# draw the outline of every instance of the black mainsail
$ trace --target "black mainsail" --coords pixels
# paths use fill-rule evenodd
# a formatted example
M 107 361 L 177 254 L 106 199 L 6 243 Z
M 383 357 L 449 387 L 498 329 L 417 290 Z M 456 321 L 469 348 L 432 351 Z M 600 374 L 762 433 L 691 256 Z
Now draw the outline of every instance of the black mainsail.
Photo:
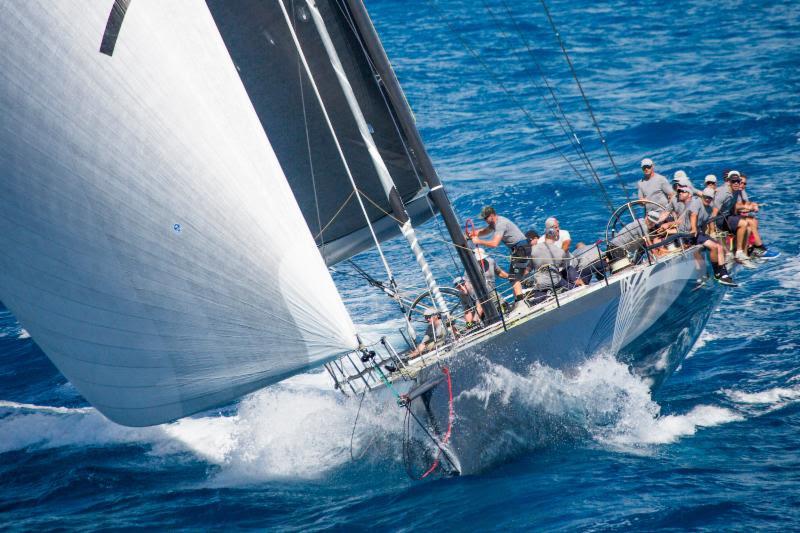
M 355 199 L 319 105 L 314 97 L 278 2 L 207 0 L 208 5 L 263 127 L 268 136 L 310 229 L 329 265 L 374 246 L 363 215 Z M 355 93 L 379 151 L 414 222 L 419 224 L 433 215 L 424 197 L 425 187 L 416 157 L 406 149 L 407 141 L 398 124 L 393 107 L 381 88 L 343 5 L 333 1 L 316 3 L 335 46 L 339 52 L 346 75 Z M 374 167 L 305 3 L 287 1 L 297 36 L 301 43 L 359 189 L 369 201 L 365 202 L 369 217 L 381 240 L 399 235 L 398 225 L 386 215 L 393 211 L 384 194 Z

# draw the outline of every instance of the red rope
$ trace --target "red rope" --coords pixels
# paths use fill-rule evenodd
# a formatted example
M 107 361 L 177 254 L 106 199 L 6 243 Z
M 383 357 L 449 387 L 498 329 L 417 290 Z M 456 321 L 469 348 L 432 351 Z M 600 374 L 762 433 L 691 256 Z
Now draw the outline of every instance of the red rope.
M 441 445 L 442 446 L 447 444 L 451 435 L 453 422 L 455 417 L 453 401 L 453 396 L 451 376 L 448 367 L 443 367 L 442 370 L 447 379 L 448 393 L 449 397 L 448 404 L 448 426 L 445 434 L 440 443 L 440 447 L 438 447 L 436 457 L 430 468 L 422 475 L 420 479 L 423 479 L 433 472 L 438 467 L 441 454 Z

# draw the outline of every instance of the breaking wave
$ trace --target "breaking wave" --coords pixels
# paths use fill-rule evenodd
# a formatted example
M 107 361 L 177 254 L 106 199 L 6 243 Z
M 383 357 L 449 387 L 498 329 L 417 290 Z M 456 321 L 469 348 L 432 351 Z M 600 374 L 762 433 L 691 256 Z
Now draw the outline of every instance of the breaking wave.
M 584 436 L 600 444 L 616 450 L 640 453 L 655 445 L 672 443 L 683 437 L 693 435 L 699 428 L 715 426 L 744 419 L 742 414 L 727 408 L 711 405 L 697 405 L 684 414 L 662 414 L 660 405 L 652 399 L 647 381 L 631 374 L 627 367 L 609 356 L 603 355 L 589 360 L 571 376 L 548 367 L 536 365 L 525 375 L 515 374 L 502 367 L 494 366 L 484 375 L 480 385 L 461 394 L 460 399 L 472 399 L 482 402 L 485 408 L 496 411 L 538 413 L 523 420 L 527 423 L 545 425 L 548 435 L 563 438 Z M 512 426 L 514 434 L 507 441 L 520 443 L 527 436 L 536 433 L 542 444 L 553 444 L 536 427 Z
M 235 484 L 274 478 L 313 479 L 349 462 L 351 435 L 359 399 L 346 398 L 336 391 L 314 386 L 319 380 L 313 375 L 293 380 L 290 386 L 279 386 L 262 390 L 245 398 L 233 416 L 207 416 L 187 418 L 168 424 L 145 428 L 128 428 L 109 421 L 93 408 L 74 408 L 43 406 L 0 401 L 0 453 L 27 448 L 37 449 L 70 446 L 82 447 L 121 444 L 147 445 L 150 454 L 165 456 L 188 453 L 198 459 L 219 467 L 213 481 Z M 391 448 L 403 421 L 397 409 L 383 411 L 364 401 L 353 441 L 354 453 L 368 461 L 388 456 L 399 458 L 400 447 Z
M 381 402 L 369 397 L 363 402 L 354 434 L 353 425 L 359 406 L 359 398 L 348 398 L 330 389 L 326 374 L 308 374 L 246 397 L 231 416 L 200 416 L 150 428 L 127 428 L 108 421 L 93 408 L 71 408 L 0 402 L 0 454 L 15 449 L 136 444 L 146 446 L 149 454 L 163 457 L 184 454 L 216 466 L 211 482 L 226 485 L 256 482 L 267 479 L 288 478 L 315 479 L 347 466 L 351 461 L 351 433 L 353 453 L 357 460 L 390 468 L 402 463 L 402 411 L 390 400 Z M 574 439 L 586 439 L 620 452 L 645 453 L 655 445 L 668 444 L 696 433 L 698 429 L 744 419 L 740 412 L 713 405 L 697 405 L 684 414 L 662 414 L 645 381 L 631 374 L 627 367 L 608 356 L 596 356 L 570 375 L 545 366 L 533 365 L 527 374 L 516 374 L 499 365 L 488 366 L 477 385 L 456 396 L 456 412 L 464 432 L 469 423 L 479 422 L 478 431 L 492 434 L 479 448 L 480 470 L 536 448 Z M 730 393 L 741 402 L 800 399 L 800 388 L 751 395 Z M 482 408 L 484 421 L 471 421 L 461 418 L 469 404 Z M 496 426 L 487 432 L 483 422 Z

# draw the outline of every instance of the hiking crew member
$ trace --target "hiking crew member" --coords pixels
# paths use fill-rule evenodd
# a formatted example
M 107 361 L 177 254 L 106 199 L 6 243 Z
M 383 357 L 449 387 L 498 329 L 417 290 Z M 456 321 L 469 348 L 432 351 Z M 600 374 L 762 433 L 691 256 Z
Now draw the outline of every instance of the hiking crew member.
M 427 321 L 428 325 L 424 335 L 421 340 L 417 345 L 415 349 L 409 352 L 409 357 L 414 357 L 419 355 L 434 348 L 437 343 L 444 341 L 446 333 L 444 326 L 438 313 L 432 309 L 426 309 L 424 313 L 425 320 Z
M 643 173 L 643 177 L 638 183 L 637 187 L 639 199 L 652 201 L 662 206 L 665 206 L 674 193 L 669 183 L 665 177 L 659 174 L 654 171 L 654 164 L 651 159 L 646 158 L 641 161 L 641 166 Z
M 687 175 L 685 171 L 679 170 L 674 173 L 673 178 L 673 190 L 678 186 L 688 188 L 693 196 L 700 196 L 701 192 L 693 186 Z
M 568 280 L 571 285 L 588 285 L 591 281 L 593 275 L 599 280 L 603 279 L 606 266 L 597 243 L 589 246 L 580 241 L 576 246 L 572 256 L 570 267 L 568 267 Z
M 560 228 L 560 224 L 556 217 L 548 217 L 545 222 L 545 231 L 549 228 L 554 227 L 557 231 L 557 237 L 555 241 L 555 244 L 562 248 L 566 252 L 568 253 L 571 242 L 571 237 L 569 232 Z
M 724 248 L 706 233 L 707 228 L 713 217 L 714 209 L 713 204 L 715 197 L 715 190 L 709 187 L 702 191 L 702 198 L 694 198 L 687 207 L 687 216 L 680 228 L 681 233 L 688 233 L 692 235 L 690 244 L 702 245 L 709 250 L 715 279 L 721 283 L 727 285 L 736 286 L 726 269 Z
M 517 226 L 507 218 L 497 215 L 494 209 L 490 206 L 485 206 L 481 211 L 480 216 L 487 223 L 487 227 L 480 230 L 472 230 L 468 236 L 476 246 L 496 247 L 502 242 L 510 249 L 509 277 L 515 296 L 515 302 L 523 298 L 521 283 L 531 252 L 529 241 Z M 493 233 L 492 240 L 486 240 L 479 238 Z
M 555 243 L 558 231 L 554 226 L 545 230 L 545 239 L 539 241 L 537 245 L 532 249 L 530 262 L 527 271 L 533 272 L 534 288 L 531 303 L 535 305 L 545 299 L 556 288 L 561 287 L 568 288 L 567 284 L 562 276 L 561 272 L 567 265 L 567 253 Z
M 740 211 L 750 212 L 758 210 L 758 205 L 750 202 L 741 201 L 740 193 L 741 175 L 737 170 L 730 170 L 727 175 L 727 185 L 717 189 L 715 195 L 713 217 L 718 221 L 717 225 L 735 236 L 735 252 L 734 257 L 737 262 L 750 266 L 745 262 L 749 259 L 746 252 L 747 246 L 748 234 L 753 234 L 753 252 L 756 257 L 771 258 L 779 256 L 774 252 L 768 252 L 760 237 L 757 219 L 749 216 L 743 216 Z
M 645 219 L 637 218 L 637 219 L 625 225 L 608 244 L 608 249 L 611 261 L 615 261 L 627 256 L 627 252 L 633 252 L 642 249 L 645 245 L 644 239 L 647 231 L 648 225 Z

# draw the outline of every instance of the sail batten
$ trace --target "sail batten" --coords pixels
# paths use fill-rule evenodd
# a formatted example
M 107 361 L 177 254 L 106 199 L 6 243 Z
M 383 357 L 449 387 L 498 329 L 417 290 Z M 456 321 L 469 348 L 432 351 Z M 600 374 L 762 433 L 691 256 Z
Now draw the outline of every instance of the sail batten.
M 242 395 L 318 365 L 358 347 L 354 327 L 322 259 L 271 143 L 260 121 L 207 5 L 189 0 L 130 2 L 110 57 L 98 50 L 114 0 L 85 4 L 32 2 L 2 4 L 0 12 L 0 211 L 0 298 L 64 375 L 94 405 L 117 423 L 140 426 L 165 422 L 231 401 Z

